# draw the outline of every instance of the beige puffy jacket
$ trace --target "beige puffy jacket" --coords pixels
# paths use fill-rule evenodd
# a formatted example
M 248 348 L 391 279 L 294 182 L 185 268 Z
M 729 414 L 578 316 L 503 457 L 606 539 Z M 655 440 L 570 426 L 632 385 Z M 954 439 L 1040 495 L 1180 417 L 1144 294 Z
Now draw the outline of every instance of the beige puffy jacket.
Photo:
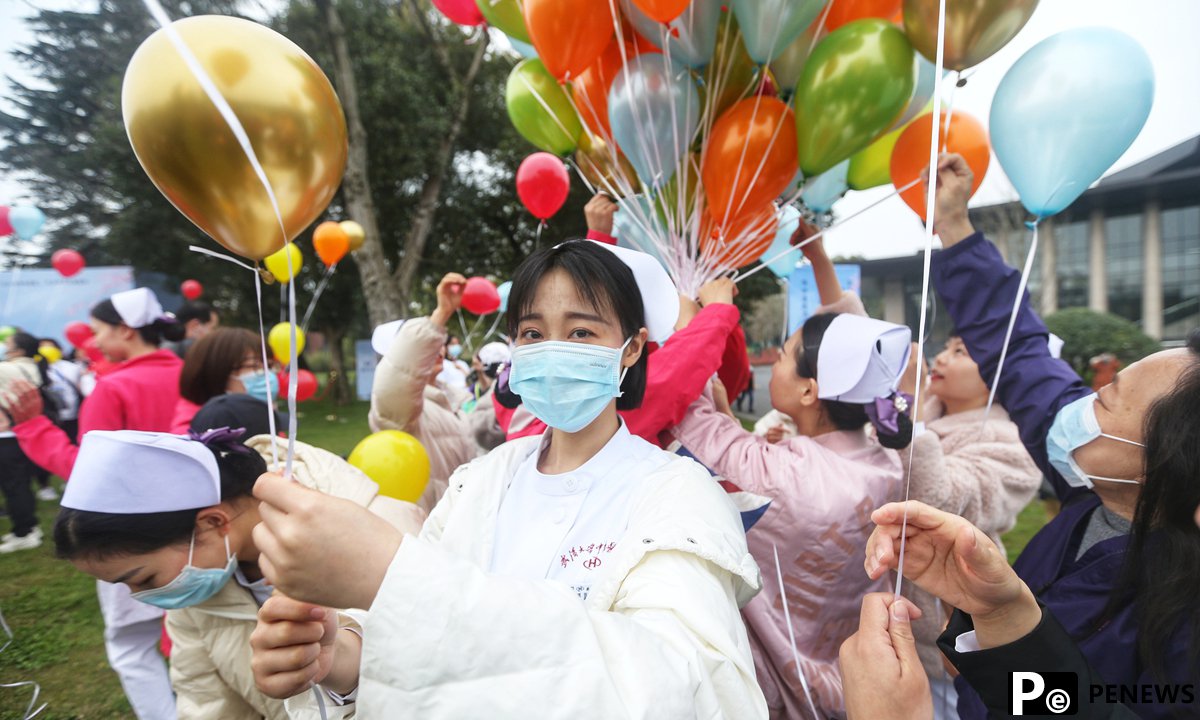
M 446 340 L 446 329 L 438 327 L 427 317 L 407 321 L 402 325 L 387 353 L 376 368 L 372 390 L 369 423 L 373 432 L 384 430 L 399 430 L 410 433 L 423 445 L 430 459 L 430 479 L 425 491 L 417 504 L 427 512 L 431 511 L 445 491 L 449 477 L 456 469 L 480 454 L 471 425 L 451 402 L 443 391 L 428 384 L 429 374 L 438 361 L 439 353 Z
M 289 716 L 282 701 L 266 697 L 255 687 L 251 665 L 250 636 L 255 627 L 258 606 L 250 592 L 235 581 L 230 581 L 216 595 L 200 605 L 167 613 L 167 629 L 173 643 L 170 667 L 171 682 L 177 695 L 177 720 L 285 720 L 290 717 L 313 717 L 313 712 L 304 706 L 312 696 L 298 698 L 299 711 Z M 383 517 L 405 533 L 419 533 L 425 514 L 414 505 L 378 495 L 378 486 L 357 469 L 332 453 L 297 442 L 292 477 L 305 486 L 333 496 L 350 500 Z M 260 435 L 245 442 L 271 463 L 270 436 Z M 352 705 L 341 708 L 328 707 L 329 718 L 348 717 L 354 710 Z M 358 623 L 345 614 L 339 614 L 342 626 L 356 627 Z M 286 441 L 278 440 L 281 456 L 286 450 Z
M 31 358 L 19 357 L 13 359 L 0 362 L 0 395 L 7 391 L 9 385 L 16 381 L 27 381 L 37 387 L 42 385 L 40 372 L 36 362 Z M 0 433 L 12 433 L 11 427 L 6 413 L 0 413 Z

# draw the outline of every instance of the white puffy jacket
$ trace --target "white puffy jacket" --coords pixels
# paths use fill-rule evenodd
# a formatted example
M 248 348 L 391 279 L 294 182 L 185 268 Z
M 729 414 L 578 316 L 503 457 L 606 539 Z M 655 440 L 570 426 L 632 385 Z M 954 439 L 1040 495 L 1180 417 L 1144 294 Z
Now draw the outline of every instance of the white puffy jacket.
M 360 719 L 420 718 L 424 720 L 475 718 L 655 718 L 766 718 L 766 704 L 757 683 L 746 631 L 738 611 L 759 589 L 758 568 L 748 549 L 739 517 L 731 501 L 703 468 L 689 459 L 676 458 L 644 478 L 632 503 L 628 527 L 585 602 L 560 583 L 489 575 L 497 511 L 521 462 L 539 447 L 539 436 L 512 441 L 459 469 L 418 537 L 406 536 L 391 565 L 366 623 L 358 708 Z

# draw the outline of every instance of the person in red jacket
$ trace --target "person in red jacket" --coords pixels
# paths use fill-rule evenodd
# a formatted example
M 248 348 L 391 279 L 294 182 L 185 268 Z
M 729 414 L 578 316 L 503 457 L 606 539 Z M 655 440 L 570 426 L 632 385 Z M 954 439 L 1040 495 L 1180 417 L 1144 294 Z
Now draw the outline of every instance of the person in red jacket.
M 114 368 L 99 378 L 93 392 L 82 403 L 79 414 L 79 438 L 93 430 L 169 431 L 179 392 L 179 383 L 182 361 L 172 352 L 158 348 L 163 340 L 182 340 L 184 328 L 164 312 L 154 293 L 145 287 L 115 294 L 91 309 L 91 323 L 97 346 Z M 163 611 L 132 599 L 126 585 L 97 582 L 97 590 L 105 626 L 105 643 L 109 661 L 139 719 L 172 720 L 176 717 L 174 698 L 163 659 L 157 650 Z M 0 406 L 9 416 L 22 450 L 33 462 L 65 479 L 69 477 L 80 448 L 42 413 L 42 396 L 31 383 L 12 383 Z

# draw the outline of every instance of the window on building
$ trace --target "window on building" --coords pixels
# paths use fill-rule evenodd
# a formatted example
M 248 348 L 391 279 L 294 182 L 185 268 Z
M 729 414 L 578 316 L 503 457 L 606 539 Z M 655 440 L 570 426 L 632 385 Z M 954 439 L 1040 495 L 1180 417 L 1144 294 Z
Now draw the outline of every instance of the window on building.
M 1088 283 L 1089 263 L 1089 225 L 1087 221 L 1078 221 L 1054 225 L 1053 235 L 1056 248 L 1057 304 L 1060 309 L 1074 307 L 1087 307 L 1089 287 Z
M 1200 206 L 1188 206 L 1163 210 L 1161 215 L 1163 301 L 1163 340 L 1182 340 L 1193 329 L 1200 326 Z
M 1105 218 L 1105 267 L 1107 280 L 1108 308 L 1109 312 L 1140 324 L 1142 317 L 1143 271 L 1143 249 L 1142 226 L 1143 217 L 1140 213 Z

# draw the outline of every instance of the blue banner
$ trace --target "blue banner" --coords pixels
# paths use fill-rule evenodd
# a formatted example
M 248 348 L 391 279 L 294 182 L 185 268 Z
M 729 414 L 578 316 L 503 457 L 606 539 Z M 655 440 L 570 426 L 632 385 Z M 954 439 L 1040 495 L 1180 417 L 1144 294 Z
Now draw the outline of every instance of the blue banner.
M 70 278 L 64 277 L 54 269 L 38 268 L 15 269 L 0 273 L 0 325 L 11 325 L 39 337 L 53 337 L 65 346 L 69 346 L 63 334 L 66 324 L 76 321 L 88 322 L 90 310 L 94 305 L 116 293 L 135 288 L 133 268 L 127 266 L 86 268 Z
M 805 321 L 814 314 L 821 304 L 812 266 L 806 263 L 793 270 L 788 280 L 787 323 L 789 336 L 802 326 Z M 861 266 L 856 264 L 834 264 L 841 289 L 861 295 Z

